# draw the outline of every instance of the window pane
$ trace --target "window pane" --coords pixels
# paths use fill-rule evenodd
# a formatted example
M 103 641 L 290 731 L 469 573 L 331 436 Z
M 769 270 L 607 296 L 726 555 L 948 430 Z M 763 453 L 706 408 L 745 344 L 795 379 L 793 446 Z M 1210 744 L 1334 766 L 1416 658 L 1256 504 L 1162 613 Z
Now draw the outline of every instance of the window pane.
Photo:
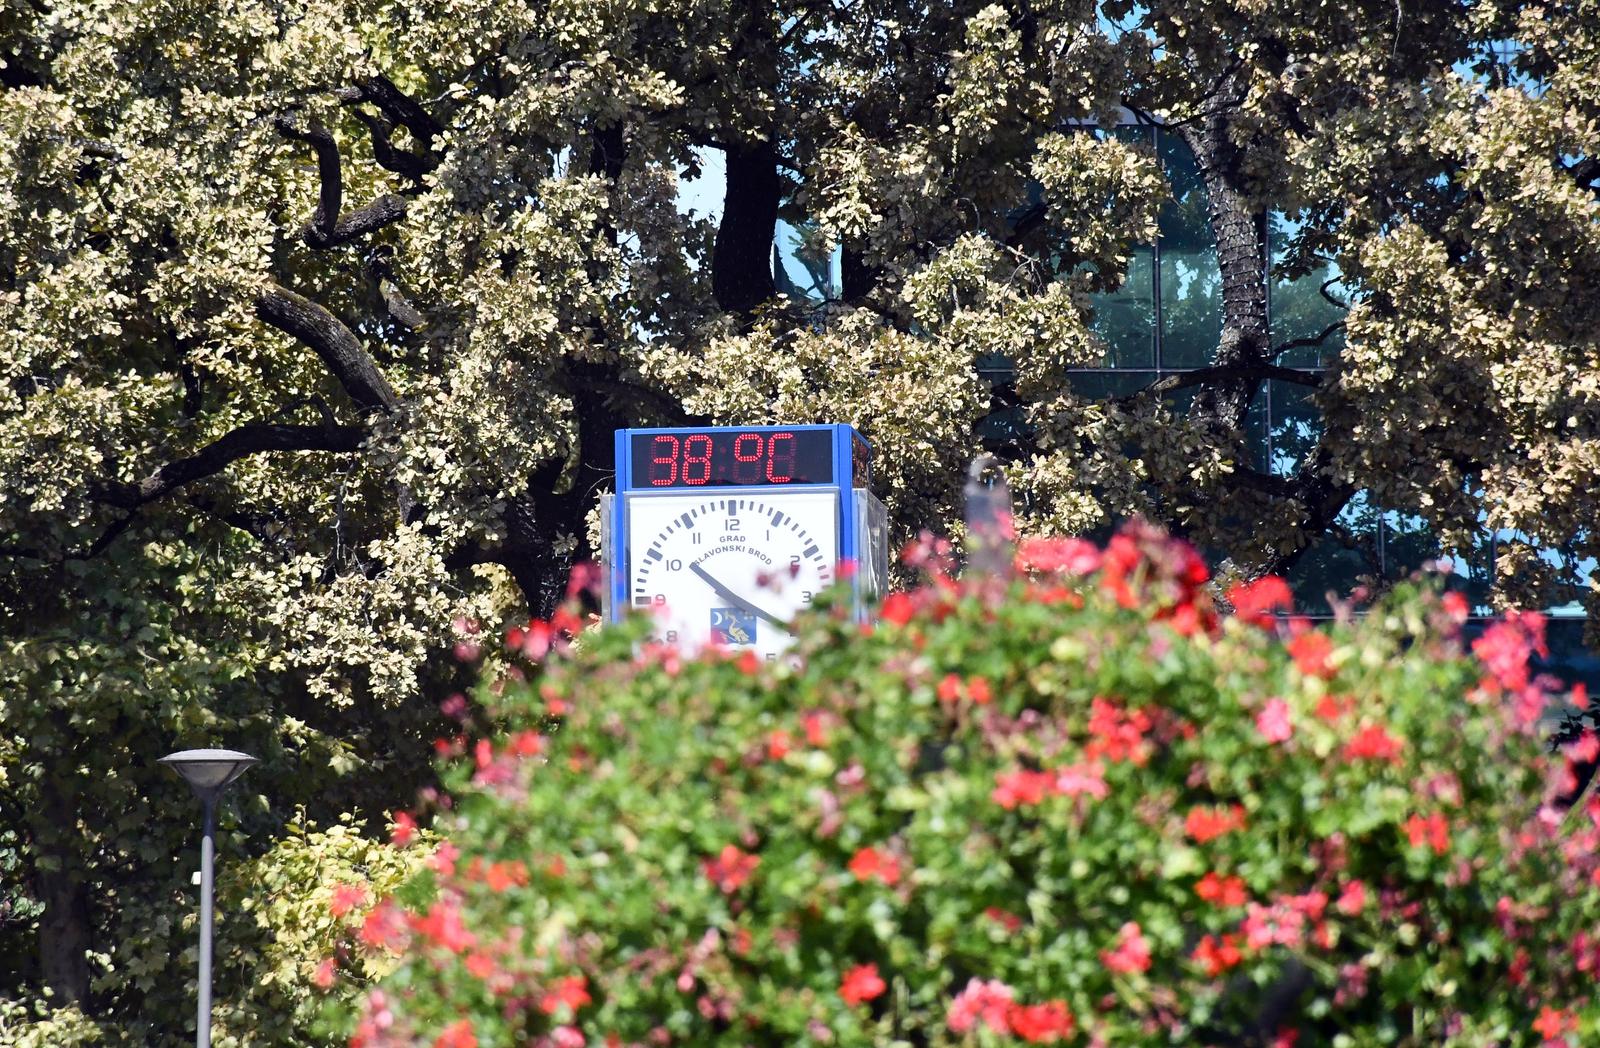
M 1546 638 L 1550 656 L 1548 660 L 1539 660 L 1538 665 L 1568 684 L 1580 681 L 1588 686 L 1592 694 L 1600 690 L 1600 656 L 1583 645 L 1583 633 L 1586 622 L 1580 618 L 1555 618 L 1547 623 Z
M 1285 247 L 1297 229 L 1297 222 L 1275 212 L 1270 217 L 1269 235 L 1273 253 L 1273 278 L 1270 289 L 1271 303 L 1272 339 L 1275 346 L 1301 339 L 1315 339 L 1331 326 L 1343 320 L 1346 311 L 1328 300 L 1324 293 L 1340 301 L 1346 301 L 1343 287 L 1337 280 L 1340 271 L 1335 263 L 1324 262 L 1303 275 L 1290 279 L 1278 269 L 1286 254 Z M 1343 346 L 1343 329 L 1331 333 L 1317 345 L 1297 347 L 1283 354 L 1277 362 L 1289 367 L 1313 367 L 1328 365 Z
M 1389 581 L 1403 579 L 1429 562 L 1443 556 L 1438 543 L 1426 521 L 1410 514 L 1390 511 L 1384 514 L 1384 574 Z M 1449 555 L 1453 572 L 1446 580 L 1446 589 L 1462 592 L 1467 598 L 1474 614 L 1489 614 L 1488 598 L 1492 580 L 1492 537 L 1486 529 L 1475 534 L 1473 547 L 1463 553 Z
M 1173 191 L 1173 199 L 1164 206 L 1159 217 L 1161 333 L 1160 358 L 1162 368 L 1204 367 L 1213 361 L 1221 331 L 1221 280 L 1214 239 L 1206 212 L 1206 194 L 1189 150 L 1176 135 L 1165 133 L 1158 135 L 1158 155 Z
M 992 450 L 1002 445 L 1024 438 L 1028 432 L 1025 408 L 1020 406 L 1002 408 L 992 411 L 977 422 L 975 429 L 978 439 L 988 448 Z
M 1309 614 L 1326 614 L 1333 611 L 1328 599 L 1330 593 L 1337 599 L 1346 598 L 1364 577 L 1375 580 L 1380 576 L 1380 518 L 1364 492 L 1359 492 L 1336 518 L 1344 533 L 1330 532 L 1316 537 L 1286 574 L 1294 595 L 1297 609 Z
M 1151 384 L 1157 377 L 1154 372 L 1120 371 L 1083 371 L 1069 373 L 1068 380 L 1077 396 L 1090 400 L 1098 400 L 1129 395 Z
M 1090 297 L 1092 308 L 1090 327 L 1106 344 L 1105 367 L 1154 367 L 1154 280 L 1153 250 L 1144 248 L 1135 250 L 1123 285 L 1114 292 L 1095 294 Z
M 1314 447 L 1321 433 L 1321 414 L 1311 398 L 1313 388 L 1272 379 L 1267 385 L 1270 392 L 1271 406 L 1269 421 L 1269 454 L 1270 472 L 1283 477 L 1297 472 Z

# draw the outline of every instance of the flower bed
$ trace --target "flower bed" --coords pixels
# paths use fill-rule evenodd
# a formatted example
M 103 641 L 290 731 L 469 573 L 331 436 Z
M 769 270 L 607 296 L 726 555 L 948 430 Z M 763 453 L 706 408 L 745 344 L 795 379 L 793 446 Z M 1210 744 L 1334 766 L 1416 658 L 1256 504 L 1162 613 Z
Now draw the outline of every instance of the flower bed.
M 1017 577 L 968 588 L 941 576 L 938 550 L 921 550 L 929 584 L 885 600 L 878 627 L 860 627 L 826 606 L 802 626 L 794 664 L 712 655 L 692 660 L 640 643 L 638 628 L 605 629 L 573 650 L 541 628 L 538 665 L 478 692 L 460 738 L 440 743 L 448 795 L 435 798 L 433 827 L 446 838 L 423 875 L 377 907 L 347 915 L 359 948 L 396 952 L 400 965 L 345 1022 L 352 1046 L 622 1045 L 1267 1044 L 1592 1044 L 1600 1023 L 1591 988 L 1600 953 L 1600 808 L 1589 802 L 1564 821 L 1555 799 L 1600 745 L 1585 733 L 1566 756 L 1543 754 L 1534 723 L 1554 694 L 1527 666 L 1542 640 L 1538 616 L 1511 616 L 1462 653 L 1460 601 L 1408 584 L 1362 615 L 1320 627 L 1273 618 L 1288 592 L 1272 578 L 1233 591 L 1234 614 L 1219 618 L 1207 596 L 1205 567 L 1185 545 L 1133 526 L 1101 550 L 1073 540 L 1025 543 Z

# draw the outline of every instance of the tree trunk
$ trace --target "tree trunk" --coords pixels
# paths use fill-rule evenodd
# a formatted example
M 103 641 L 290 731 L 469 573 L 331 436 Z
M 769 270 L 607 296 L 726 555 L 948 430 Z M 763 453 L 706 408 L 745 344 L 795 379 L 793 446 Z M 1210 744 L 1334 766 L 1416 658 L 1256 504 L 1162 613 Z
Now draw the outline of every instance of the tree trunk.
M 1222 289 L 1222 328 L 1215 364 L 1222 367 L 1266 363 L 1270 350 L 1266 280 L 1268 263 L 1264 215 L 1249 200 L 1239 154 L 1228 133 L 1228 112 L 1233 91 L 1219 91 L 1202 123 L 1182 126 L 1180 133 L 1194 155 L 1197 168 L 1206 189 L 1208 219 L 1216 241 Z M 1195 399 L 1196 411 L 1234 427 L 1241 425 L 1259 382 L 1255 379 L 1236 378 L 1205 385 Z
M 712 268 L 713 293 L 719 306 L 730 312 L 747 314 L 776 295 L 771 259 L 781 190 L 776 151 L 770 140 L 753 143 L 729 146 L 726 150 L 726 189 L 723 210 L 715 241 Z
M 83 879 L 79 857 L 70 845 L 77 821 L 71 797 L 60 791 L 57 783 L 45 783 L 39 813 L 43 818 L 42 831 L 34 834 L 39 859 L 53 862 L 55 869 L 40 869 L 35 878 L 38 897 L 44 906 L 39 928 L 40 968 L 44 984 L 54 993 L 57 1004 L 75 1004 L 87 1010 L 90 978 L 88 954 L 92 944 L 92 917 L 87 883 Z

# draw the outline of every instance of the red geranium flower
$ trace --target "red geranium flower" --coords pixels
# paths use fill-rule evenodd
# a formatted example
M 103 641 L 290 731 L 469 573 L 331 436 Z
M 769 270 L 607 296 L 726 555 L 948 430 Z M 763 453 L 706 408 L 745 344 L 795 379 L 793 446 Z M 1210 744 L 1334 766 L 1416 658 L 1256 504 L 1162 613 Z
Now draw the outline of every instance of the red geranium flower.
M 1333 650 L 1332 642 L 1325 634 L 1310 629 L 1294 637 L 1289 641 L 1287 648 L 1300 672 L 1307 676 L 1328 679 L 1335 675 L 1336 669 L 1327 662 Z
M 1197 895 L 1206 902 L 1222 907 L 1242 907 L 1248 900 L 1248 895 L 1244 881 L 1238 876 L 1219 877 L 1215 872 L 1208 872 L 1196 885 L 1195 890 Z
M 846 972 L 841 981 L 839 992 L 842 999 L 848 1004 L 853 1006 L 874 999 L 883 994 L 887 986 L 879 974 L 876 964 L 864 964 L 855 967 Z
M 1049 773 L 1023 769 L 1018 771 L 996 773 L 996 788 L 992 791 L 991 798 L 1004 809 L 1011 810 L 1021 805 L 1037 805 L 1052 791 L 1056 777 Z
M 1225 595 L 1234 608 L 1236 617 L 1248 624 L 1267 625 L 1271 620 L 1271 612 L 1275 609 L 1288 610 L 1292 605 L 1292 593 L 1287 583 L 1280 577 L 1269 575 L 1252 581 L 1234 586 Z
M 1398 762 L 1400 753 L 1403 748 L 1403 742 L 1390 735 L 1380 723 L 1363 727 L 1344 747 L 1344 755 L 1347 760 L 1368 759 Z
M 904 593 L 896 592 L 885 597 L 880 607 L 880 615 L 886 621 L 902 626 L 908 623 L 915 614 L 915 608 L 912 599 Z
M 1404 825 L 1411 847 L 1420 847 L 1426 844 L 1434 850 L 1436 854 L 1444 854 L 1449 848 L 1449 822 L 1442 813 L 1435 812 L 1424 818 L 1419 815 L 1412 815 Z
M 1008 1016 L 1010 1026 L 1015 1035 L 1030 1043 L 1052 1043 L 1070 1038 L 1074 1031 L 1074 1019 L 1065 1002 L 1060 1000 L 1053 1000 L 1042 1004 L 1026 1006 L 1013 1004 Z
M 703 860 L 702 866 L 705 873 L 724 894 L 734 894 L 748 879 L 760 862 L 759 856 L 741 851 L 737 846 L 730 844 L 725 846 L 716 858 Z
M 1242 954 L 1237 945 L 1237 937 L 1232 934 L 1224 934 L 1219 939 L 1209 934 L 1202 938 L 1191 955 L 1191 959 L 1200 964 L 1209 978 L 1215 978 L 1241 962 Z
M 547 1015 L 553 1015 L 563 1008 L 575 1013 L 580 1008 L 590 1003 L 592 999 L 587 989 L 587 978 L 581 974 L 559 978 L 551 989 L 542 996 L 539 1006 L 541 1011 Z
M 1533 1024 L 1534 1030 L 1547 1040 L 1554 1040 L 1560 1037 L 1571 1028 L 1577 1025 L 1568 1012 L 1545 1005 Z
M 478 1042 L 470 1019 L 460 1019 L 448 1026 L 433 1042 L 433 1048 L 478 1048 Z
M 850 861 L 848 869 L 858 880 L 866 881 L 875 877 L 888 886 L 896 885 L 902 873 L 897 858 L 891 853 L 870 846 L 861 848 Z
M 367 896 L 365 888 L 355 884 L 341 883 L 333 889 L 329 904 L 329 909 L 334 918 L 341 918 L 354 909 L 363 905 Z
M 1191 809 L 1185 819 L 1185 831 L 1198 843 L 1205 843 L 1233 831 L 1243 829 L 1247 823 L 1243 806 L 1235 804 L 1227 807 L 1196 807 Z

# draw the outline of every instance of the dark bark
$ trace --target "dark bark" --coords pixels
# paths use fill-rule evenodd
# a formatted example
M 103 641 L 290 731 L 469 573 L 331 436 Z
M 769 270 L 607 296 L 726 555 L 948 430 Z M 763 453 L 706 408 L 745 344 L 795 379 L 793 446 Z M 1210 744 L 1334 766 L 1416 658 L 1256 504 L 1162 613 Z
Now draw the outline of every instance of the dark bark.
M 398 396 L 348 327 L 326 309 L 304 297 L 275 284 L 266 283 L 257 295 L 255 305 L 256 315 L 268 324 L 294 337 L 312 349 L 324 362 L 356 404 L 367 411 L 395 412 L 400 404 Z
M 877 267 L 868 265 L 860 252 L 847 246 L 841 252 L 841 294 L 844 301 L 853 304 L 861 302 L 874 290 L 881 275 L 881 270 Z
M 39 920 L 39 954 L 41 977 L 60 1004 L 76 1004 L 88 1012 L 90 983 L 88 953 L 93 945 L 90 894 L 82 872 L 80 857 L 69 846 L 77 823 L 74 801 L 62 793 L 58 781 L 42 783 L 38 813 L 42 832 L 35 835 L 36 860 L 49 860 L 56 869 L 39 869 L 35 878 L 36 892 L 45 909 Z
M 437 167 L 440 159 L 437 155 L 414 153 L 394 147 L 392 140 L 394 125 L 388 121 L 357 108 L 353 113 L 368 129 L 371 136 L 374 157 L 378 164 L 385 169 L 404 176 L 418 183 L 427 172 Z
M 434 141 L 442 136 L 443 128 L 424 108 L 382 74 L 357 80 L 357 86 L 363 99 L 375 105 L 393 122 L 406 127 L 427 153 L 431 154 Z M 436 165 L 438 161 L 435 157 L 431 162 Z
M 714 245 L 712 264 L 713 293 L 719 306 L 732 313 L 747 314 L 777 294 L 770 263 L 781 192 L 777 153 L 771 141 L 760 141 L 746 145 L 730 145 L 726 150 L 726 189 L 723 210 Z
M 304 131 L 282 117 L 275 124 L 284 136 L 311 146 L 317 158 L 319 177 L 319 200 L 311 220 L 301 233 L 305 242 L 314 249 L 327 249 L 350 243 L 403 218 L 407 207 L 405 198 L 392 194 L 381 195 L 365 207 L 342 217 L 342 161 L 332 134 L 317 124 Z

